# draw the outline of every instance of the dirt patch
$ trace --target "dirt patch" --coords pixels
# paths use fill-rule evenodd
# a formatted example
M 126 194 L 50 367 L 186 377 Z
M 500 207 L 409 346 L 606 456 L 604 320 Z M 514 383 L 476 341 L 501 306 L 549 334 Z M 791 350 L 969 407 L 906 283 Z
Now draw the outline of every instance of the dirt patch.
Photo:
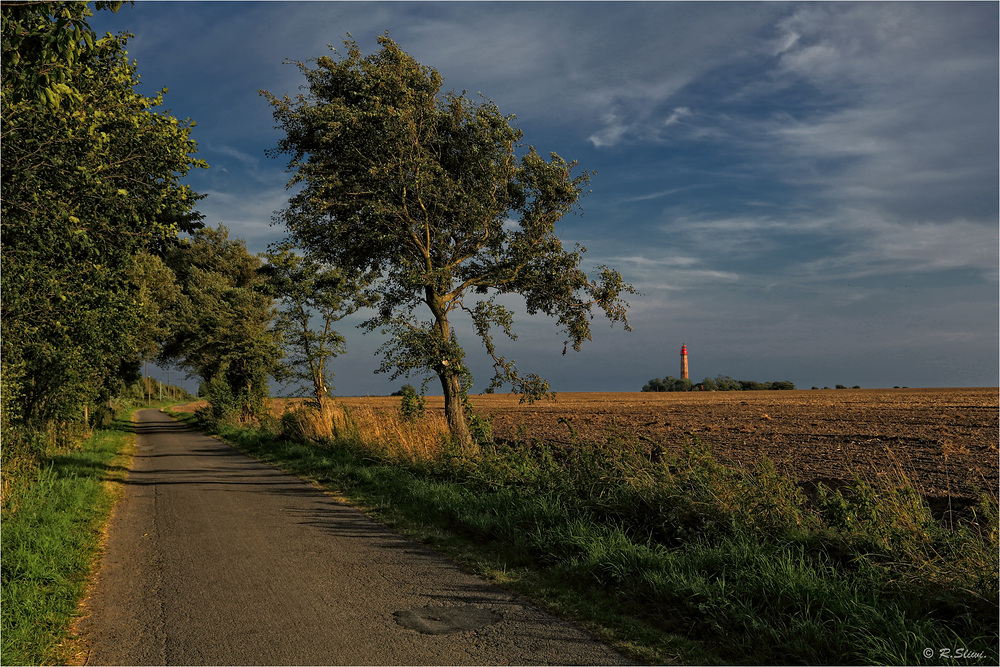
M 394 613 L 397 623 L 402 626 L 420 633 L 433 635 L 450 634 L 479 629 L 497 622 L 501 619 L 501 615 L 489 610 L 467 604 L 448 606 L 427 606 L 419 609 L 398 611 Z

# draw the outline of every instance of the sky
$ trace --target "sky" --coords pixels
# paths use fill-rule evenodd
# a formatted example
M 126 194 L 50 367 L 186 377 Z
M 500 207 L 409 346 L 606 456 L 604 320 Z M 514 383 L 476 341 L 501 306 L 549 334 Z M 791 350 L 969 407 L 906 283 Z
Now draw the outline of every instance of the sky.
M 594 173 L 579 215 L 566 216 L 557 227 L 564 246 L 584 245 L 583 269 L 611 265 L 642 294 L 628 297 L 631 333 L 595 317 L 592 338 L 579 353 L 562 354 L 565 337 L 550 318 L 515 315 L 517 341 L 498 340 L 499 353 L 547 379 L 555 391 L 638 391 L 649 379 L 680 375 L 680 348 L 686 344 L 692 380 L 721 375 L 761 381 L 790 380 L 799 388 L 832 386 L 893 387 L 997 386 L 1000 372 L 998 106 L 998 2 L 773 3 L 653 2 L 138 2 L 115 13 L 98 11 L 90 23 L 98 33 L 127 31 L 146 95 L 166 86 L 165 108 L 198 124 L 191 133 L 210 168 L 188 174 L 208 225 L 224 224 L 256 254 L 285 236 L 271 217 L 288 202 L 286 160 L 265 155 L 282 136 L 260 91 L 294 95 L 305 81 L 292 63 L 328 55 L 351 35 L 366 54 L 377 50 L 377 36 L 387 32 L 410 56 L 442 73 L 444 89 L 484 95 L 516 119 L 525 141 L 544 155 L 552 151 Z M 348 350 L 332 364 L 337 395 L 388 394 L 407 380 L 374 373 L 382 340 L 357 328 L 359 316 L 340 322 Z M 489 359 L 467 323 L 456 328 L 479 391 L 490 383 Z

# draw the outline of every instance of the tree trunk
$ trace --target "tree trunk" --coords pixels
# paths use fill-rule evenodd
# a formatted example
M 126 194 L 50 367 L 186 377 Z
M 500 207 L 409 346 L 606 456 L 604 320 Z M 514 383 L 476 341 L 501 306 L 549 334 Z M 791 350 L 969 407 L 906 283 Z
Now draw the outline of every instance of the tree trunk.
M 446 420 L 452 435 L 466 453 L 475 453 L 477 446 L 473 441 L 466 421 L 464 408 L 462 404 L 460 379 L 458 375 L 453 373 L 438 373 L 443 389 Z
M 314 385 L 314 394 L 316 403 L 318 407 L 322 408 L 325 399 L 328 393 L 328 391 L 324 384 L 322 376 L 314 375 L 313 379 Z
M 466 420 L 462 397 L 461 379 L 454 361 L 443 357 L 435 368 L 443 389 L 446 419 L 452 436 L 459 444 L 465 453 L 470 454 L 477 452 L 477 445 L 473 441 Z M 443 347 L 452 337 L 447 315 L 448 310 L 444 301 L 431 286 L 426 286 L 426 301 L 435 317 L 434 330 Z

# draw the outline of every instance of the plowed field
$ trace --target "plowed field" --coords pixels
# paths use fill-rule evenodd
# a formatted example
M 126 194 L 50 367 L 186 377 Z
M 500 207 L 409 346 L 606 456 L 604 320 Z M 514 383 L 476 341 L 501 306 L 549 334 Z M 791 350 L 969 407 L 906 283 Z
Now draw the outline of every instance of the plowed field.
M 998 494 L 998 442 L 1000 435 L 1000 407 L 997 388 L 951 388 L 943 389 L 868 389 L 663 393 L 561 393 L 553 400 L 521 405 L 515 395 L 472 396 L 473 403 L 482 415 L 491 415 L 495 438 L 520 441 L 544 441 L 554 445 L 573 446 L 573 431 L 577 441 L 609 447 L 627 436 L 658 444 L 678 453 L 692 437 L 710 445 L 718 459 L 737 465 L 752 465 L 766 457 L 802 482 L 849 482 L 857 476 L 874 482 L 904 474 L 937 508 L 947 509 L 947 498 L 973 500 L 979 491 Z M 399 407 L 399 397 L 336 398 L 345 405 L 367 405 L 393 410 Z M 427 397 L 427 410 L 444 410 L 441 397 Z
M 568 445 L 572 442 L 570 425 L 577 434 L 577 440 L 610 446 L 625 436 L 646 438 L 678 453 L 692 436 L 710 445 L 718 458 L 738 465 L 755 463 L 766 456 L 801 481 L 850 481 L 856 476 L 874 481 L 903 472 L 923 495 L 933 498 L 975 498 L 977 490 L 998 494 L 998 441 L 1000 434 L 997 388 L 949 389 L 867 389 L 662 393 L 559 393 L 555 400 L 520 405 L 515 395 L 487 395 L 471 397 L 478 411 L 492 417 L 495 438 L 539 440 Z M 378 404 L 395 408 L 399 398 L 338 398 L 346 404 Z M 443 410 L 442 398 L 427 397 L 428 410 Z

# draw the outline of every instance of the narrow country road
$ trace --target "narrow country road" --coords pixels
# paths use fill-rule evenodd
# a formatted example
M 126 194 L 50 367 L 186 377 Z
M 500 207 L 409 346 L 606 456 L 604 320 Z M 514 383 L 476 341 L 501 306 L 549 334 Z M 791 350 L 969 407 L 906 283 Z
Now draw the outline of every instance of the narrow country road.
M 79 627 L 89 646 L 88 664 L 119 665 L 227 665 L 618 664 L 630 661 L 567 623 L 466 572 L 442 556 L 391 531 L 301 481 L 257 461 L 152 409 L 138 412 L 138 450 L 124 496 L 111 521 L 102 565 Z

